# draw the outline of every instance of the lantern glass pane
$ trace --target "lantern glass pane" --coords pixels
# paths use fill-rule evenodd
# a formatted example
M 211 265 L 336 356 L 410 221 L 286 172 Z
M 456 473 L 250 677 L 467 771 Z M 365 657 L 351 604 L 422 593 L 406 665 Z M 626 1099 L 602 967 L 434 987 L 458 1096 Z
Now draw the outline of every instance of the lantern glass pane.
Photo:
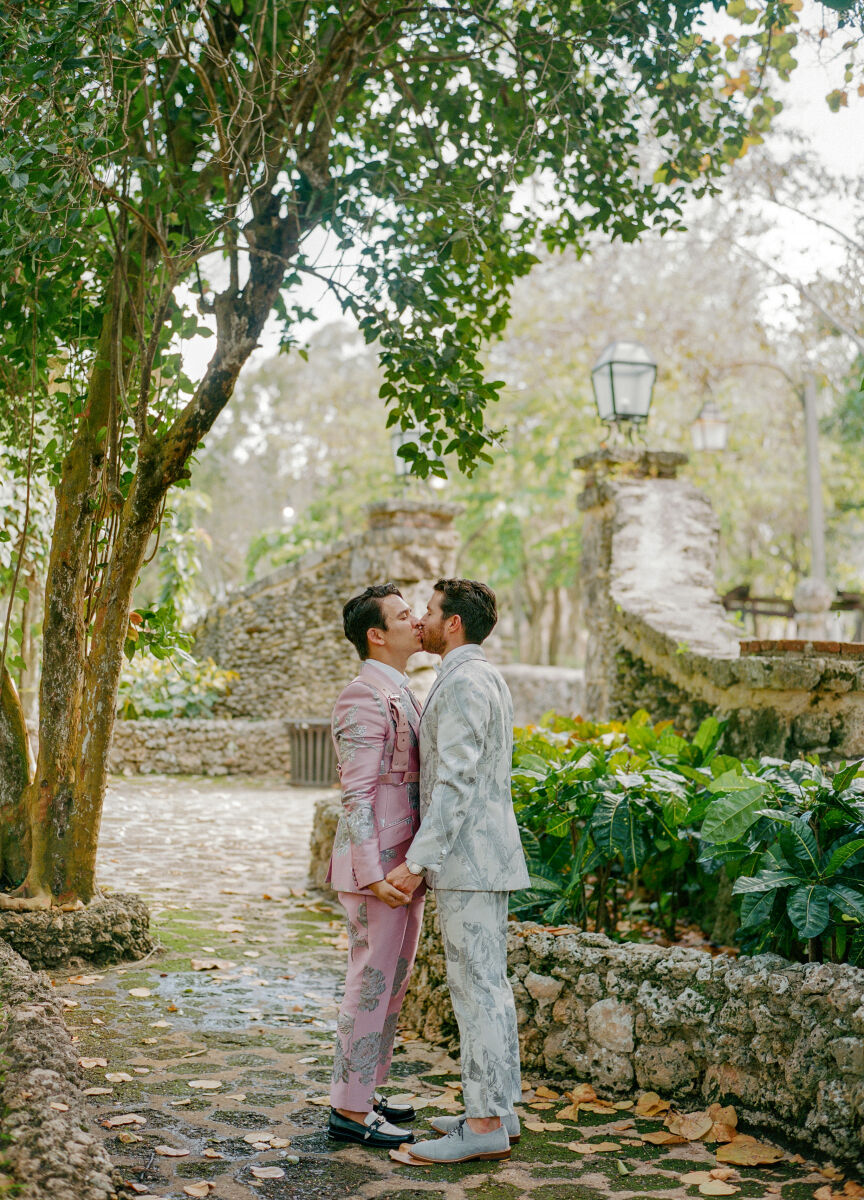
M 608 365 L 596 367 L 592 374 L 592 381 L 594 388 L 596 402 L 599 416 L 602 421 L 609 421 L 614 419 L 614 412 L 612 392 L 611 369 Z
M 602 420 L 642 420 L 646 418 L 650 407 L 653 385 L 656 373 L 656 367 L 648 351 L 640 342 L 626 340 L 610 343 L 601 354 L 592 372 L 598 412 Z

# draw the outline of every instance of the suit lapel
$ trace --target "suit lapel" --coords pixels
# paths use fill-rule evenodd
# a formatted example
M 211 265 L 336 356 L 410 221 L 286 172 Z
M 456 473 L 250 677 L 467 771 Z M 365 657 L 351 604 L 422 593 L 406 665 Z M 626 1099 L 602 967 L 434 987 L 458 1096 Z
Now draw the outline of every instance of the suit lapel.
M 421 720 L 428 710 L 432 699 L 440 686 L 451 673 L 457 670 L 465 663 L 479 659 L 485 660 L 485 654 L 480 646 L 471 645 L 471 653 L 462 652 L 453 660 L 453 652 L 445 658 L 434 683 L 426 699 L 421 716 Z

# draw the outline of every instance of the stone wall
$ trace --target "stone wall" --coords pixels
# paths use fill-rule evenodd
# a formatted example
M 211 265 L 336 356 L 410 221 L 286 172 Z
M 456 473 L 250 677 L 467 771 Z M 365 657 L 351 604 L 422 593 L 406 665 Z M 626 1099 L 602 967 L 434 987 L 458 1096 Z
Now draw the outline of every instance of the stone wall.
M 849 648 L 829 643 L 799 643 L 797 647 L 752 642 L 742 654 L 738 630 L 728 621 L 716 594 L 713 574 L 719 536 L 717 520 L 705 496 L 674 474 L 686 456 L 659 452 L 599 452 L 576 461 L 587 473 L 586 487 L 579 501 L 584 512 L 582 582 L 589 639 L 586 658 L 585 715 L 595 720 L 627 716 L 644 706 L 655 720 L 671 718 L 677 727 L 690 732 L 710 712 L 729 719 L 724 749 L 742 756 L 767 754 L 788 757 L 815 751 L 836 759 L 864 754 L 864 660 Z
M 857 1164 L 864 1160 L 864 970 L 825 964 L 793 964 L 773 955 L 736 959 L 685 949 L 614 943 L 602 935 L 575 931 L 557 935 L 541 927 L 512 922 L 509 929 L 508 964 L 516 1001 L 524 1069 L 553 1077 L 590 1081 L 609 1094 L 638 1088 L 693 1101 L 730 1103 L 752 1124 L 802 1140 L 832 1156 Z M 403 1023 L 434 1042 L 454 1045 L 456 1032 L 446 987 L 444 958 L 434 917 L 434 904 L 429 902 L 416 965 L 402 1017 Z
M 370 506 L 368 530 L 299 560 L 230 595 L 225 602 L 212 608 L 197 630 L 194 651 L 197 657 L 211 657 L 221 666 L 239 674 L 222 708 L 233 717 L 327 717 L 341 689 L 355 675 L 359 661 L 343 634 L 341 612 L 345 601 L 371 583 L 394 581 L 413 608 L 423 611 L 434 581 L 453 572 L 458 539 L 452 523 L 459 507 L 401 498 Z M 417 655 L 410 669 L 422 694 L 431 679 L 431 656 Z
M 280 718 L 261 721 L 199 718 L 193 719 L 175 718 L 116 721 L 109 759 L 109 771 L 125 774 L 184 774 L 217 775 L 236 774 L 289 776 L 290 772 L 290 740 L 287 722 Z
M 505 680 L 513 698 L 515 724 L 519 726 L 538 723 L 541 717 L 550 710 L 569 715 L 582 714 L 584 705 L 584 674 L 582 670 L 558 667 L 523 664 L 507 664 L 495 663 Z

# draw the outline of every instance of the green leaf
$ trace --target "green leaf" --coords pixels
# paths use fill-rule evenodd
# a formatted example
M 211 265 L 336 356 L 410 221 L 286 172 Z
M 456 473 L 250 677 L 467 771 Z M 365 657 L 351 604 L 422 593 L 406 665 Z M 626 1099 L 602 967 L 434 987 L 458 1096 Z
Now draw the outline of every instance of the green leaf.
M 864 838 L 858 838 L 835 847 L 822 871 L 823 878 L 829 878 L 836 874 L 844 865 L 851 865 L 850 860 L 860 855 L 864 849 Z
M 845 884 L 835 884 L 828 889 L 833 903 L 846 915 L 854 918 L 864 923 L 864 887 L 860 884 L 856 887 Z
M 636 819 L 635 809 L 628 794 L 607 794 L 597 806 L 591 821 L 591 832 L 596 846 L 610 859 L 620 852 L 625 870 L 630 871 L 643 864 L 645 853 L 644 837 Z
M 775 891 L 768 891 L 763 894 L 755 893 L 743 894 L 740 912 L 742 929 L 755 927 L 769 921 L 777 895 Z
M 785 828 L 780 831 L 779 841 L 782 849 L 787 858 L 793 857 L 807 866 L 810 873 L 814 875 L 819 875 L 819 853 L 815 835 L 807 822 L 797 818 L 788 821 Z
M 692 744 L 702 752 L 702 762 L 717 745 L 722 734 L 723 727 L 718 719 L 712 716 L 704 720 L 700 725 L 695 736 L 693 737 Z
M 722 843 L 734 841 L 742 836 L 757 821 L 765 790 L 765 784 L 751 779 L 743 786 L 713 801 L 705 813 L 700 832 L 702 839 L 710 843 Z M 715 786 L 721 782 L 717 779 Z
M 801 885 L 802 878 L 791 871 L 763 871 L 754 876 L 742 876 L 735 880 L 732 889 L 732 895 L 757 893 L 777 890 L 783 887 Z
M 808 939 L 816 937 L 823 932 L 828 923 L 830 915 L 830 906 L 829 889 L 822 884 L 809 884 L 795 889 L 787 899 L 787 913 L 793 925 L 801 938 Z
M 839 794 L 846 790 L 854 778 L 861 772 L 863 760 L 847 764 L 836 773 L 832 781 L 832 789 L 835 794 Z

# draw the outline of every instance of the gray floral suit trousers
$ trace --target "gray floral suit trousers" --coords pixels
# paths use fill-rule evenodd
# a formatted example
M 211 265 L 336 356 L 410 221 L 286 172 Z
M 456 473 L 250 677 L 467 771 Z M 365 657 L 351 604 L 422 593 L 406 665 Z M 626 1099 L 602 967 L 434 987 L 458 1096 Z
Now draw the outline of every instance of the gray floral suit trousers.
M 461 1071 L 465 1111 L 469 1118 L 511 1114 L 522 1098 L 518 1031 L 513 994 L 507 975 L 506 945 L 507 933 L 508 893 L 436 890 L 439 923 L 445 952 L 448 985 L 460 1035 Z

